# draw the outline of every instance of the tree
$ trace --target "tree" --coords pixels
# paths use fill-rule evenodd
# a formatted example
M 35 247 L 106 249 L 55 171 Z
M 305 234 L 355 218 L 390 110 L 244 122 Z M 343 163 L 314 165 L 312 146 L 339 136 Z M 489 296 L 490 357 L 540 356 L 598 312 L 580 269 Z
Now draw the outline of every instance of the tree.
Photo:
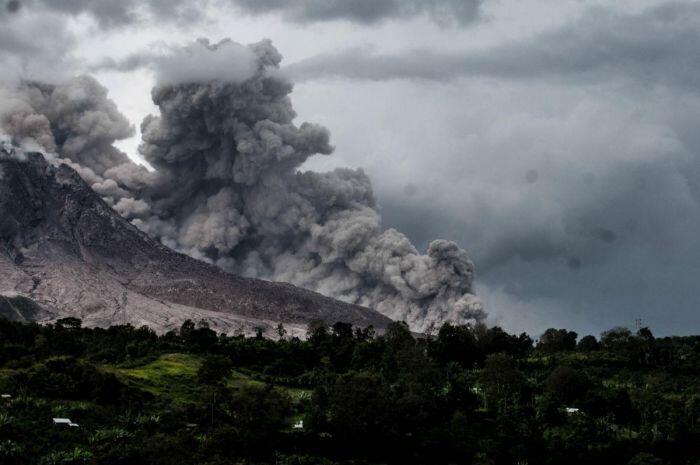
M 588 391 L 591 387 L 591 383 L 587 376 L 581 372 L 569 366 L 559 366 L 549 375 L 545 382 L 545 392 L 560 403 L 573 403 L 583 399 Z
M 655 339 L 653 334 L 651 330 L 647 327 L 641 327 L 637 332 L 636 336 L 641 339 L 649 343 L 653 343 Z
M 258 326 L 259 327 L 255 327 L 255 339 L 260 341 L 264 339 L 264 334 L 266 331 L 266 329 Z
M 381 436 L 392 427 L 387 418 L 392 408 L 391 394 L 388 387 L 379 376 L 368 374 L 361 374 L 349 373 L 338 378 L 332 383 L 328 392 L 328 410 L 330 421 L 330 427 L 333 433 L 349 440 L 368 441 Z
M 2 440 L 0 443 L 0 463 L 7 465 L 19 465 L 27 462 L 23 458 L 24 454 L 24 450 L 22 446 L 16 442 L 11 440 Z
M 547 354 L 551 354 L 559 352 L 575 350 L 576 346 L 577 333 L 573 331 L 568 331 L 564 329 L 560 329 L 548 328 L 541 336 L 537 345 L 537 349 Z
M 197 378 L 199 383 L 212 386 L 215 385 L 220 385 L 230 372 L 232 365 L 230 361 L 227 357 L 219 355 L 208 355 L 204 359 L 197 372 Z
M 596 338 L 591 335 L 587 335 L 582 338 L 579 342 L 577 346 L 577 350 L 581 352 L 590 352 L 595 351 L 599 349 L 599 344 Z
M 518 359 L 525 358 L 529 354 L 532 349 L 532 338 L 523 332 L 518 336 L 508 334 L 499 327 L 495 326 L 481 331 L 480 330 L 479 345 L 484 354 L 495 354 L 501 352 Z
M 475 454 L 473 461 L 472 460 L 473 465 L 493 465 L 496 463 L 485 453 L 480 452 Z
M 620 463 L 605 456 L 600 452 L 610 448 L 610 444 L 614 437 L 614 426 L 606 418 L 599 419 L 584 415 L 574 415 L 565 422 L 555 425 L 548 425 L 541 434 L 544 440 L 548 460 L 543 463 L 556 464 L 566 463 L 577 464 Z
M 640 413 L 643 417 L 652 418 L 658 403 L 651 399 L 652 394 L 645 390 L 643 395 L 636 397 L 634 406 L 626 388 L 621 387 L 597 385 L 591 388 L 586 394 L 584 399 L 578 403 L 578 406 L 590 416 L 597 418 L 606 418 L 618 425 L 623 425 L 627 426 L 638 423 L 640 419 Z M 645 407 L 650 404 L 655 404 L 647 410 L 651 415 L 646 414 Z
M 371 325 L 365 328 L 356 327 L 354 331 L 355 339 L 359 342 L 365 342 L 375 339 L 376 333 L 373 326 Z
M 92 400 L 102 403 L 112 403 L 117 402 L 123 386 L 113 374 L 100 371 L 94 365 L 71 358 L 52 358 L 27 370 L 17 372 L 14 376 L 13 381 L 27 392 L 36 395 L 53 399 Z
M 429 347 L 430 355 L 438 362 L 444 365 L 450 362 L 455 362 L 465 368 L 473 368 L 480 358 L 480 354 L 476 346 L 476 340 L 469 326 L 456 326 L 446 322 L 440 329 L 436 338 L 431 343 Z
M 307 326 L 307 337 L 309 340 L 316 339 L 324 339 L 328 332 L 328 326 L 326 322 L 322 320 L 318 319 L 314 319 L 309 322 Z
M 478 397 L 472 390 L 472 381 L 465 370 L 460 369 L 456 364 L 448 368 L 448 374 L 447 379 L 448 385 L 448 389 L 445 395 L 445 399 L 450 410 L 465 413 L 472 413 L 478 406 Z
M 77 447 L 72 450 L 61 452 L 55 452 L 43 457 L 40 461 L 40 465 L 81 465 L 90 463 L 93 457 L 92 453 L 79 447 Z
M 72 317 L 65 317 L 67 318 L 62 318 L 56 321 L 56 327 L 63 329 L 76 330 L 81 328 L 82 324 L 82 320 L 78 318 Z
M 353 338 L 353 333 L 352 324 L 341 322 L 336 322 L 332 327 L 332 333 L 335 338 L 343 340 L 349 340 Z
M 492 354 L 487 357 L 484 368 L 481 373 L 479 379 L 479 384 L 483 392 L 487 405 L 488 409 L 495 409 L 502 412 L 515 407 L 525 399 L 528 395 L 528 384 L 526 378 L 515 366 L 513 358 L 506 354 Z
M 241 446 L 249 451 L 254 455 L 259 455 L 271 452 L 270 444 L 283 428 L 288 427 L 287 418 L 291 412 L 291 404 L 288 396 L 269 386 L 246 385 L 239 390 L 232 392 L 229 398 L 224 401 L 223 409 L 233 427 L 238 431 L 238 440 L 241 441 Z
M 601 335 L 601 344 L 605 349 L 613 351 L 622 351 L 627 349 L 632 339 L 632 334 L 629 329 L 622 327 L 617 327 L 604 331 Z
M 283 324 L 281 323 L 279 323 L 277 327 L 277 333 L 279 340 L 283 340 L 285 337 L 287 333 L 287 332 Z
M 187 319 L 181 326 L 179 334 L 182 341 L 186 346 L 202 350 L 206 350 L 217 342 L 218 338 L 215 332 L 209 328 L 207 323 L 196 327 L 194 321 Z
M 179 333 L 180 337 L 186 338 L 187 336 L 195 330 L 195 323 L 190 319 L 186 319 L 182 324 L 180 328 Z
M 407 323 L 402 321 L 394 321 L 388 326 L 384 335 L 386 342 L 387 340 L 388 345 L 395 349 L 399 349 L 407 346 L 411 346 L 415 344 L 415 340 L 412 335 Z
M 338 322 L 332 326 L 332 334 L 328 341 L 328 346 L 326 352 L 331 363 L 335 370 L 341 372 L 346 371 L 351 363 L 355 347 L 357 342 L 354 337 L 352 325 L 348 323 Z
M 474 329 L 477 340 L 477 345 L 484 357 L 485 355 L 496 353 L 505 353 L 519 359 L 527 356 L 532 349 L 532 340 L 526 333 L 522 333 L 518 336 L 508 334 L 501 328 L 497 326 L 489 328 L 482 324 L 477 324 Z
M 663 465 L 663 461 L 655 456 L 651 454 L 644 452 L 640 452 L 633 457 L 628 463 L 628 465 Z

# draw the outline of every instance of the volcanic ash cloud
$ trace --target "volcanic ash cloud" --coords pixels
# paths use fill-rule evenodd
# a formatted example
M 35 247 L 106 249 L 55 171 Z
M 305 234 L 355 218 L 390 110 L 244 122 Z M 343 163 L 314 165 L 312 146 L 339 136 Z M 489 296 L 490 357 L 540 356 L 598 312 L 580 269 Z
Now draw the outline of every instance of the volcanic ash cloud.
M 339 169 L 326 173 L 299 170 L 311 155 L 332 153 L 328 129 L 311 123 L 294 124 L 295 113 L 289 97 L 293 84 L 279 71 L 281 56 L 268 40 L 245 47 L 228 40 L 212 46 L 204 40 L 151 61 L 159 82 L 151 93 L 161 115 L 146 117 L 142 124 L 141 154 L 156 170 L 152 173 L 133 163 L 112 144 L 131 134 L 132 129 L 94 79 L 84 76 L 58 85 L 27 83 L 0 91 L 12 94 L 11 104 L 0 106 L 0 124 L 18 146 L 39 146 L 44 151 L 71 164 L 119 213 L 168 246 L 238 274 L 292 283 L 342 300 L 374 308 L 392 318 L 407 321 L 413 330 L 423 331 L 447 321 L 463 323 L 482 320 L 485 315 L 472 290 L 474 268 L 465 251 L 452 242 L 439 239 L 431 243 L 426 254 L 420 254 L 405 236 L 394 229 L 382 230 L 371 183 L 363 170 Z M 215 71 L 209 78 L 201 72 L 208 68 Z

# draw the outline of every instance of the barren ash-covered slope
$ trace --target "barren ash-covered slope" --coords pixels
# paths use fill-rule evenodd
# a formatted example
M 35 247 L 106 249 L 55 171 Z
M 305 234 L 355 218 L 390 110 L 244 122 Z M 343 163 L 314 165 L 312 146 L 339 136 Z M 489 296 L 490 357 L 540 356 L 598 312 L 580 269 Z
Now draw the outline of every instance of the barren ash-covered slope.
M 172 251 L 144 234 L 116 213 L 68 165 L 52 166 L 39 154 L 28 154 L 25 161 L 0 154 L 0 315 L 15 319 L 47 321 L 66 316 L 80 317 L 86 325 L 103 326 L 118 324 L 148 325 L 157 331 L 176 329 L 185 319 L 204 320 L 217 332 L 251 332 L 257 326 L 271 328 L 282 322 L 291 333 L 303 332 L 308 322 L 319 318 L 329 323 L 342 321 L 361 326 L 386 327 L 390 320 L 379 313 L 366 308 L 341 302 L 288 284 L 245 278 L 226 273 L 211 265 Z

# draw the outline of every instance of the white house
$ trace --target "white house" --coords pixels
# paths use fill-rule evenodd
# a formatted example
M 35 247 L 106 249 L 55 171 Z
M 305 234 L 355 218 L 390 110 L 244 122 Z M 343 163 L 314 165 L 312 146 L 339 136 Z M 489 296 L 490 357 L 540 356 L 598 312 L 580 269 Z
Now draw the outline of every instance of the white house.
M 303 420 L 300 420 L 294 424 L 293 427 L 295 429 L 303 429 L 304 427 L 304 425 Z
M 79 427 L 79 424 L 72 422 L 70 419 L 66 418 L 53 418 L 53 421 L 54 425 L 62 425 L 70 427 Z

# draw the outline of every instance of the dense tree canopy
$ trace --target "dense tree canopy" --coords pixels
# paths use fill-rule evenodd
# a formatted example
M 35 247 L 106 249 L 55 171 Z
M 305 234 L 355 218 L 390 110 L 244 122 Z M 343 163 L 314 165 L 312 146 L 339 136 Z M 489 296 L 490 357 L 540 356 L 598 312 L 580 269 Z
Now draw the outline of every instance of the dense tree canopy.
M 621 327 L 602 333 L 600 340 L 561 329 L 548 329 L 535 345 L 529 335 L 511 335 L 497 327 L 444 325 L 433 336 L 415 337 L 404 323 L 395 323 L 383 334 L 341 323 L 309 325 L 308 339 L 289 338 L 283 326 L 278 327 L 273 340 L 260 333 L 253 337 L 216 335 L 206 324 L 188 321 L 177 331 L 158 336 L 146 327 L 116 326 L 105 329 L 84 328 L 80 320 L 72 318 L 44 326 L 0 320 L 0 392 L 11 395 L 0 403 L 0 464 L 19 464 L 310 464 L 638 464 L 697 465 L 700 461 L 700 337 L 655 338 L 646 327 L 635 333 Z M 67 417 L 81 426 L 73 428 L 54 426 L 50 418 Z

